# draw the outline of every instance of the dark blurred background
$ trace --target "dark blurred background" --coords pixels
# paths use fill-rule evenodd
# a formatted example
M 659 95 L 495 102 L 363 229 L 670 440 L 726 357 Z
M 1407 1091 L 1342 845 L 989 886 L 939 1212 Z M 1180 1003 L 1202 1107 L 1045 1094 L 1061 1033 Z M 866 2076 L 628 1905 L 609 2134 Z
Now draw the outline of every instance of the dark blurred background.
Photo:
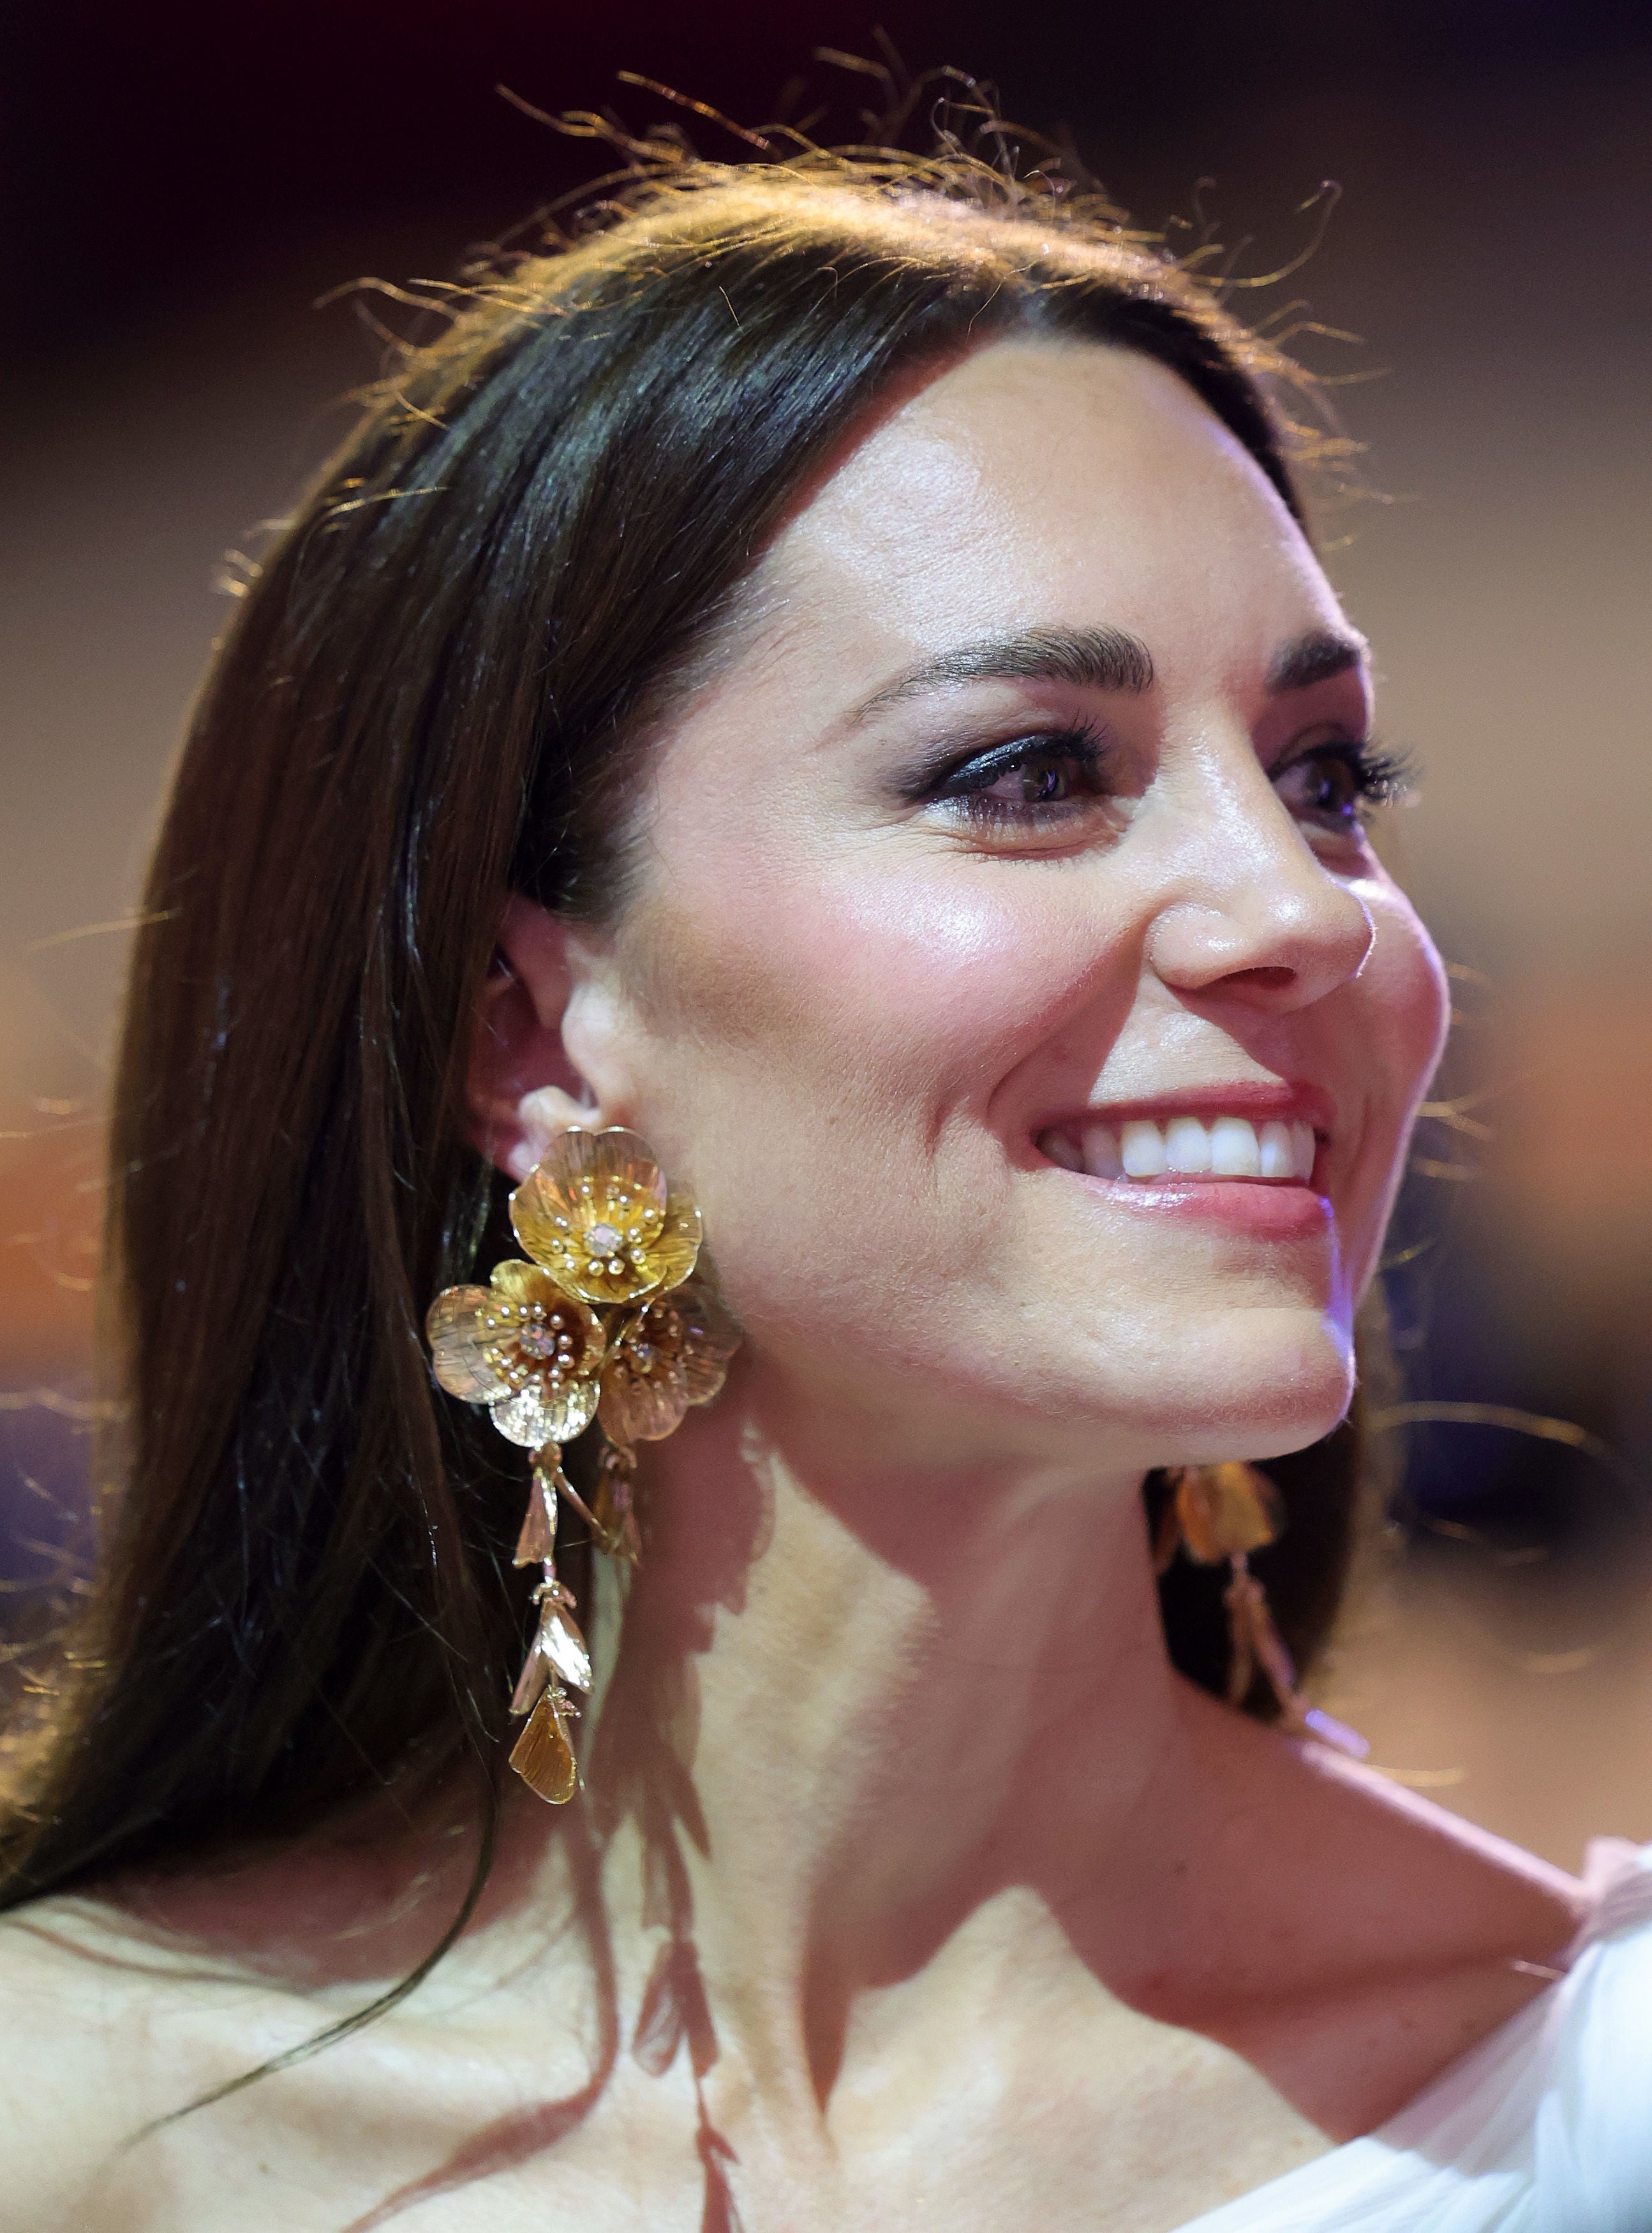
M 596 150 L 557 136 L 499 97 L 501 83 L 543 110 L 612 107 L 639 129 L 673 114 L 617 71 L 661 80 L 751 124 L 831 101 L 828 136 L 850 136 L 861 88 L 815 49 L 955 64 L 996 84 L 1010 115 L 1070 139 L 1141 224 L 1215 223 L 1252 277 L 1290 261 L 1317 225 L 1301 205 L 1330 179 L 1343 196 L 1307 268 L 1239 304 L 1357 338 L 1301 337 L 1365 453 L 1369 496 L 1323 511 L 1332 574 L 1382 655 L 1384 732 L 1424 764 L 1422 801 L 1395 818 L 1390 852 L 1460 974 L 1447 1115 L 1426 1126 L 1396 1234 L 1390 1299 L 1409 1402 L 1469 1407 L 1475 1419 L 1392 1427 L 1405 1475 L 1331 1675 L 1331 1702 L 1372 1736 L 1378 1761 L 1468 1814 L 1575 1865 L 1590 1829 L 1652 1837 L 1652 1571 L 1643 1484 L 1652 1472 L 1652 921 L 1648 569 L 1652 474 L 1646 402 L 1652 282 L 1652 18 L 1642 6 L 1470 0 L 991 7 L 975 3 L 571 10 L 553 0 L 129 6 L 72 0 L 15 15 L 0 50 L 0 1626 L 25 1630 L 75 1527 L 85 1459 L 100 1110 L 130 913 L 181 718 L 226 608 L 214 580 L 343 425 L 340 398 L 377 370 L 380 346 L 349 298 L 318 303 L 356 276 L 442 277 L 596 168 Z M 702 153 L 734 155 L 734 140 L 695 124 Z

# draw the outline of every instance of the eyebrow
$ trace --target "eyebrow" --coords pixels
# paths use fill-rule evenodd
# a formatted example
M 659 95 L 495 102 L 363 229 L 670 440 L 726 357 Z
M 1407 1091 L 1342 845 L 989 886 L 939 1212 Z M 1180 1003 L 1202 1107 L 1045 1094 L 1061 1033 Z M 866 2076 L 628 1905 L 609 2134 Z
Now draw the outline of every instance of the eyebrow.
M 1154 670 L 1150 653 L 1140 640 L 1123 629 L 1103 626 L 1078 628 L 1044 626 L 956 647 L 917 667 L 864 700 L 849 716 L 850 726 L 859 725 L 885 708 L 957 684 L 984 680 L 1045 680 L 1088 688 L 1140 694 L 1152 687 Z
M 1270 665 L 1265 687 L 1271 695 L 1301 690 L 1366 664 L 1369 648 L 1363 638 L 1323 628 L 1306 631 L 1281 648 Z

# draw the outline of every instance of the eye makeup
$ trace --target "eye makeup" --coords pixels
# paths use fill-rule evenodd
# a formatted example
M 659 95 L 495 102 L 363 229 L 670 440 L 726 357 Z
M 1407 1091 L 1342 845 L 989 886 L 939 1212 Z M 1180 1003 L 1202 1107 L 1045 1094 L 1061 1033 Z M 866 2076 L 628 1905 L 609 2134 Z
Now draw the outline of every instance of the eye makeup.
M 1269 771 L 1271 782 L 1297 819 L 1333 834 L 1351 834 L 1362 829 L 1373 810 L 1401 800 L 1415 787 L 1415 770 L 1406 755 L 1381 746 L 1376 740 L 1332 737 L 1288 752 Z

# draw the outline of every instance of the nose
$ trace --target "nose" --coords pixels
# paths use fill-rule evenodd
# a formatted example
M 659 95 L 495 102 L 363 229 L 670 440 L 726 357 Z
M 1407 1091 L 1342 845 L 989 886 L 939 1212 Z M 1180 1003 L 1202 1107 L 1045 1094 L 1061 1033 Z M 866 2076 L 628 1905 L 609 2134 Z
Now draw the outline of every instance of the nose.
M 1182 841 L 1147 939 L 1147 960 L 1163 983 L 1182 994 L 1220 992 L 1266 1012 L 1287 1012 L 1309 1006 L 1356 976 L 1372 947 L 1376 928 L 1359 895 L 1320 860 L 1262 770 L 1253 762 L 1238 782 L 1219 782 L 1192 817 L 1180 817 Z

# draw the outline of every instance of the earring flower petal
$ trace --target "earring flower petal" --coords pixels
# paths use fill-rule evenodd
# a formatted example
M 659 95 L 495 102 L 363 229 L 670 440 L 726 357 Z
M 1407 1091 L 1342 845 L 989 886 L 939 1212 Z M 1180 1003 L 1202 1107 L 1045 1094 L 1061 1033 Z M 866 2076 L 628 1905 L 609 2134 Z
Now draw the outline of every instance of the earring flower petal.
M 509 1392 L 504 1376 L 486 1361 L 491 1343 L 481 1329 L 481 1317 L 492 1300 L 492 1290 L 480 1286 L 463 1285 L 443 1291 L 431 1305 L 426 1318 L 426 1334 L 432 1352 L 433 1369 L 439 1385 L 450 1394 L 472 1403 L 487 1403 Z
M 445 1390 L 466 1400 L 487 1403 L 494 1425 L 507 1439 L 526 1449 L 571 1440 L 589 1426 L 598 1407 L 597 1376 L 608 1345 L 602 1322 L 585 1305 L 563 1292 L 542 1267 L 507 1259 L 495 1267 L 489 1287 L 462 1286 L 445 1291 L 432 1306 L 426 1323 L 436 1377 Z
M 664 1175 L 638 1136 L 618 1127 L 595 1134 L 574 1130 L 561 1136 L 510 1199 L 511 1223 L 523 1248 L 566 1292 L 597 1307 L 627 1306 L 680 1285 L 693 1270 L 703 1235 L 700 1213 L 690 1197 L 669 1190 Z
M 612 1441 L 621 1444 L 664 1438 L 674 1431 L 691 1405 L 708 1402 L 720 1390 L 741 1335 L 735 1321 L 704 1278 L 692 1277 L 680 1286 L 650 1301 L 623 1324 L 611 1341 L 600 1377 L 599 1420 Z

